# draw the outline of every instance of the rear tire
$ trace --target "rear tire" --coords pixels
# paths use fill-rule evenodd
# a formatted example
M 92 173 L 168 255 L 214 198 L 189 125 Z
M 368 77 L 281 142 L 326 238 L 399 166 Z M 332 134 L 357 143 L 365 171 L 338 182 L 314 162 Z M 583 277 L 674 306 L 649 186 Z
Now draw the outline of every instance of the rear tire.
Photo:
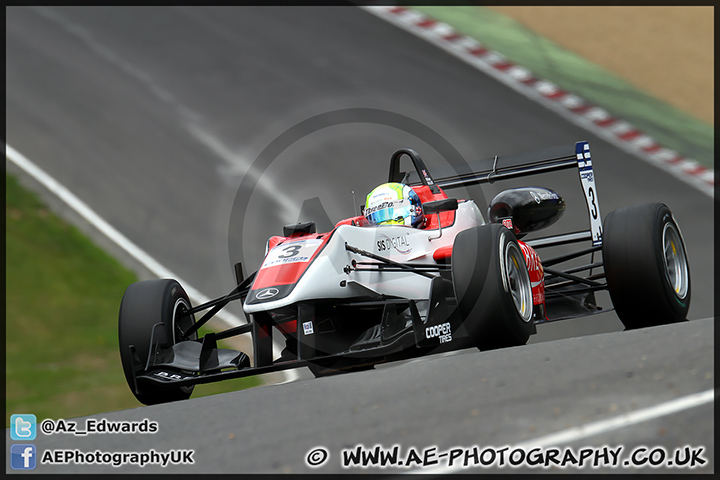
M 686 320 L 691 296 L 690 274 L 684 242 L 682 236 L 669 208 L 660 202 L 624 208 L 613 211 L 605 218 L 603 237 L 603 259 L 609 294 L 616 312 L 626 329 L 633 329 L 679 322 Z
M 460 314 L 472 343 L 481 350 L 487 350 L 524 345 L 536 330 L 533 320 L 533 300 L 529 274 L 522 251 L 514 234 L 501 224 L 487 224 L 460 232 L 455 239 L 452 254 L 452 278 Z
M 180 329 L 187 330 L 195 321 L 194 316 L 184 318 L 181 324 L 175 324 L 180 312 L 191 308 L 187 294 L 177 281 L 170 279 L 154 279 L 133 283 L 127 287 L 120 306 L 118 329 L 121 361 L 126 379 L 130 388 L 137 400 L 146 405 L 158 404 L 187 399 L 191 396 L 194 386 L 184 387 L 165 387 L 153 383 L 138 381 L 136 392 L 133 379 L 143 372 L 152 348 L 151 339 L 155 342 L 159 342 L 159 350 L 165 349 L 177 343 Z M 134 346 L 135 356 L 131 353 L 130 346 Z M 196 339 L 198 334 L 194 334 L 192 339 Z

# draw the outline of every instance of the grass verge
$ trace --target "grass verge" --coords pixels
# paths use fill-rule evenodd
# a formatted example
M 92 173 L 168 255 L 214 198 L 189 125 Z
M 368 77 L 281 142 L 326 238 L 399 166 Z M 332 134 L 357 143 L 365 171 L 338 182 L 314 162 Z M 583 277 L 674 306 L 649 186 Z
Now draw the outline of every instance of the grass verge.
M 117 316 L 120 301 L 127 285 L 138 280 L 136 275 L 94 244 L 76 228 L 68 224 L 49 211 L 36 195 L 24 189 L 12 175 L 6 174 L 6 429 L 12 413 L 33 413 L 39 418 L 70 418 L 126 409 L 140 406 L 126 384 L 118 353 Z M 261 382 L 255 377 L 197 386 L 193 398 L 257 386 Z

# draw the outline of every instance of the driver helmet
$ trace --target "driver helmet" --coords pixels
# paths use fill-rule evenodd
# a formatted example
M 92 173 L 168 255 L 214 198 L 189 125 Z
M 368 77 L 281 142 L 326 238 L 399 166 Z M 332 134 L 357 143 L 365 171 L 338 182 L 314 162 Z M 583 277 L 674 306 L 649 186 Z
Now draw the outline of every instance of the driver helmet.
M 367 195 L 364 215 L 370 225 L 405 225 L 419 228 L 423 226 L 425 219 L 421 201 L 416 192 L 409 186 L 399 183 L 392 182 L 379 185 Z

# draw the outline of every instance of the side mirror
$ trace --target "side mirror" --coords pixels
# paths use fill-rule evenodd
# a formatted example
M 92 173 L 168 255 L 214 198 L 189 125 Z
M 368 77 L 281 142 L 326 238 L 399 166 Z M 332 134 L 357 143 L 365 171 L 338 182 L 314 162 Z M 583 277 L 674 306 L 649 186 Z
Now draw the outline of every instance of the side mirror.
M 429 236 L 427 241 L 430 241 L 441 238 L 442 234 L 442 229 L 440 219 L 440 213 L 446 211 L 452 211 L 457 210 L 458 206 L 457 198 L 448 198 L 439 200 L 423 203 L 423 210 L 426 215 L 437 214 L 438 216 L 438 236 L 435 237 Z
M 457 199 L 453 198 L 449 198 L 445 199 L 437 200 L 434 201 L 423 203 L 423 210 L 425 214 L 432 214 L 447 211 L 457 210 L 458 206 Z

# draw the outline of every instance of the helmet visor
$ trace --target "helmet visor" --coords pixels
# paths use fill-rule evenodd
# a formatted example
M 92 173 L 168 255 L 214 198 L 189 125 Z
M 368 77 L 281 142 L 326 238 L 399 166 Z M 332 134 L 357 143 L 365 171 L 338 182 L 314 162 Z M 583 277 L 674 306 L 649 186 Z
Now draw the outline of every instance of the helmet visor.
M 369 223 L 373 225 L 378 225 L 391 222 L 401 224 L 406 224 L 405 219 L 411 216 L 413 207 L 409 201 L 402 199 L 401 199 L 390 202 L 386 202 L 380 206 L 381 208 L 371 212 L 366 212 L 366 217 Z

